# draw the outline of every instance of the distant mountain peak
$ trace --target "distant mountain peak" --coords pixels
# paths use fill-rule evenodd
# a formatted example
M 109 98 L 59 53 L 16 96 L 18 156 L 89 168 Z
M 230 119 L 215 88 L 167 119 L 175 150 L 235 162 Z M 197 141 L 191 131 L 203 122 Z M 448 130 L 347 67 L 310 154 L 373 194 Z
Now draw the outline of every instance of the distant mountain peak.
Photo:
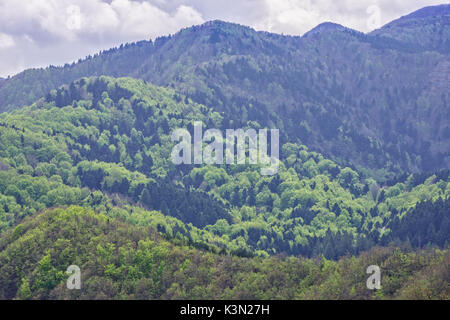
M 184 28 L 174 35 L 177 36 L 191 34 L 203 36 L 210 36 L 213 43 L 214 42 L 219 42 L 221 36 L 234 35 L 240 35 L 240 36 L 256 32 L 253 28 L 235 23 L 218 20 L 211 20 L 199 25 L 195 25 L 190 27 Z
M 348 28 L 336 23 L 330 22 L 325 22 L 320 24 L 311 30 L 307 32 L 304 36 L 309 36 L 314 34 L 318 34 L 326 32 L 341 31 L 350 30 Z
M 450 4 L 444 4 L 440 5 L 432 6 L 425 7 L 405 16 L 399 19 L 417 19 L 433 17 L 438 17 L 443 16 L 450 15 Z
M 450 16 L 450 4 L 441 4 L 443 5 L 431 6 L 425 7 L 409 14 L 401 17 L 385 25 L 381 29 L 389 28 L 393 26 L 393 25 L 397 25 L 407 23 L 411 20 L 421 19 L 434 18 L 438 18 L 446 16 Z
M 204 23 L 200 25 L 187 28 L 185 29 L 190 30 L 199 30 L 197 29 L 204 30 L 242 30 L 255 31 L 254 29 L 248 26 L 243 25 L 231 22 L 229 22 L 221 20 L 212 20 Z
M 425 47 L 429 50 L 434 50 L 445 53 L 450 52 L 450 43 L 447 36 L 450 29 L 450 4 L 431 6 L 420 9 L 410 14 L 404 16 L 385 25 L 384 26 L 369 33 L 371 35 L 394 39 L 401 42 L 410 44 L 417 47 Z
M 199 26 L 203 27 L 219 27 L 236 26 L 242 26 L 240 24 L 225 21 L 216 19 L 217 20 L 211 20 L 204 23 Z

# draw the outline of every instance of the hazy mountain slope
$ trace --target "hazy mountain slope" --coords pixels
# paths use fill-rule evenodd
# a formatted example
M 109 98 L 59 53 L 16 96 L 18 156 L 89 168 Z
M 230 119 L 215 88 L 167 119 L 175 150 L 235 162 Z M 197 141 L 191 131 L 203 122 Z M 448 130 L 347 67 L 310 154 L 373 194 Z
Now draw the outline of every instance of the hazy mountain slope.
M 370 35 L 374 35 L 392 38 L 404 42 L 417 44 L 427 49 L 437 50 L 447 54 L 450 52 L 450 3 L 445 5 L 426 7 L 408 15 L 389 23 L 378 30 L 373 31 Z
M 194 100 L 226 113 L 229 127 L 240 127 L 253 120 L 268 126 L 280 128 L 285 141 L 298 141 L 342 163 L 375 169 L 385 168 L 389 171 L 416 170 L 432 170 L 450 167 L 450 126 L 445 119 L 449 119 L 448 70 L 450 64 L 448 52 L 436 49 L 433 45 L 400 41 L 396 35 L 404 31 L 402 24 L 392 31 L 393 36 L 367 35 L 334 25 L 325 24 L 304 37 L 290 37 L 255 31 L 250 28 L 218 21 L 213 21 L 200 26 L 185 29 L 172 36 L 161 38 L 153 43 L 145 41 L 111 50 L 71 66 L 41 70 L 29 70 L 14 77 L 0 87 L 0 110 L 7 110 L 35 100 L 50 90 L 80 77 L 94 75 L 129 76 L 145 79 L 159 85 L 171 85 Z M 414 33 L 428 38 L 434 36 L 446 39 L 447 27 L 438 22 L 446 18 L 446 7 L 419 24 Z M 429 28 L 429 23 L 435 23 L 437 27 Z

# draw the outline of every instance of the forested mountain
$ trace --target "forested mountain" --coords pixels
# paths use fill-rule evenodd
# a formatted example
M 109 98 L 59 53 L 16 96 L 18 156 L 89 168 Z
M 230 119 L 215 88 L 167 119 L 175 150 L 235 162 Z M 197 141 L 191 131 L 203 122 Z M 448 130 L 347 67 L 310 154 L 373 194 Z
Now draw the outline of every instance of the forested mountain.
M 425 213 L 434 228 L 423 230 L 423 240 L 410 242 L 415 247 L 434 245 L 444 248 L 448 245 L 449 217 L 441 212 L 448 212 L 450 201 L 449 169 L 434 174 L 404 175 L 383 185 L 348 167 L 343 167 L 300 144 L 286 143 L 281 146 L 280 172 L 273 176 L 261 176 L 259 165 L 173 165 L 170 155 L 173 145 L 169 135 L 177 128 L 192 128 L 193 121 L 203 121 L 205 128 L 227 129 L 229 122 L 221 114 L 174 91 L 130 78 L 119 79 L 100 77 L 82 79 L 53 91 L 31 106 L 0 115 L 0 230 L 7 230 L 25 217 L 43 209 L 63 205 L 83 205 L 135 223 L 154 226 L 163 234 L 213 250 L 248 256 L 284 253 L 312 257 L 323 254 L 326 258 L 335 259 L 347 254 L 356 254 L 375 245 L 398 241 L 408 242 L 407 235 L 398 225 L 406 220 L 410 230 L 423 227 L 423 220 L 407 218 L 417 203 L 427 201 L 439 208 Z M 252 120 L 245 128 L 260 128 L 260 124 Z
M 0 299 L 396 299 L 449 299 L 450 163 L 450 137 L 448 20 L 450 5 L 422 9 L 367 35 L 332 23 L 323 23 L 300 38 L 260 32 L 244 26 L 216 21 L 182 30 L 175 35 L 121 46 L 66 66 L 29 70 L 0 82 L 0 122 Z M 192 133 L 195 122 L 202 122 L 205 130 L 280 128 L 280 161 L 278 175 L 262 176 L 260 164 L 222 165 L 175 165 L 171 159 L 173 130 L 183 127 Z M 75 264 L 83 270 L 83 290 L 66 291 L 66 267 Z M 371 291 L 366 288 L 366 267 L 375 264 L 383 269 L 381 290 Z
M 239 25 L 215 21 L 183 30 L 172 36 L 126 45 L 106 51 L 72 65 L 42 69 L 28 70 L 6 81 L 0 88 L 0 110 L 5 111 L 34 102 L 51 90 L 85 76 L 129 76 L 146 80 L 158 85 L 171 86 L 194 101 L 208 106 L 219 112 L 224 112 L 228 127 L 242 127 L 249 121 L 256 121 L 262 125 L 281 129 L 284 142 L 300 143 L 331 158 L 342 165 L 353 165 L 361 169 L 370 169 L 379 180 L 388 179 L 390 173 L 425 170 L 432 171 L 450 167 L 450 158 L 449 95 L 449 4 L 424 9 L 389 24 L 377 31 L 365 34 L 332 24 L 323 24 L 302 37 L 285 36 L 263 32 Z
M 347 31 L 345 30 L 352 32 L 352 30 L 338 24 L 330 22 L 324 22 L 317 26 L 311 30 L 304 34 L 304 37 L 308 37 L 313 35 L 316 34 L 331 32 L 342 31 Z
M 57 209 L 43 212 L 8 233 L 0 239 L 0 299 L 215 299 L 396 299 L 448 299 L 450 293 L 447 282 L 441 281 L 449 277 L 450 256 L 448 251 L 411 252 L 397 248 L 375 248 L 357 258 L 346 257 L 337 262 L 322 259 L 310 260 L 295 257 L 247 258 L 219 255 L 190 248 L 186 246 L 176 246 L 165 240 L 152 229 L 128 225 L 116 220 L 111 220 L 107 215 L 78 207 L 71 207 L 65 210 Z M 383 268 L 383 288 L 375 292 L 366 289 L 366 269 L 368 264 L 377 264 Z M 66 268 L 74 262 L 83 270 L 82 286 L 80 290 L 68 290 L 65 286 Z
M 389 23 L 380 29 L 372 32 L 371 35 L 377 35 L 394 39 L 404 42 L 415 44 L 419 44 L 425 49 L 433 49 L 448 54 L 450 51 L 450 5 L 443 5 L 428 7 L 422 9 Z

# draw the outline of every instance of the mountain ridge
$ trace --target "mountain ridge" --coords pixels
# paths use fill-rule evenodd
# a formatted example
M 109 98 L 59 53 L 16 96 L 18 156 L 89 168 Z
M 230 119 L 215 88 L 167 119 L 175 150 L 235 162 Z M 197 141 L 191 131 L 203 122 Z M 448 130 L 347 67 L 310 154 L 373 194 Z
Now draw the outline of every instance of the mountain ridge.
M 444 4 L 442 5 L 425 7 L 391 22 L 379 29 L 372 31 L 369 35 L 382 36 L 398 40 L 402 42 L 419 44 L 429 50 L 435 50 L 447 54 L 450 52 L 450 4 Z
M 433 6 L 428 6 L 420 9 L 402 17 L 399 19 L 425 18 L 441 16 L 450 15 L 450 4 L 443 4 L 439 5 Z
M 304 34 L 303 37 L 307 37 L 312 35 L 314 34 L 318 34 L 326 32 L 344 31 L 348 31 L 357 33 L 358 31 L 348 28 L 340 24 L 335 23 L 331 22 L 323 22 Z
M 130 43 L 124 43 L 118 47 L 102 50 L 92 56 L 97 56 L 100 54 L 119 48 L 127 47 L 131 45 L 141 45 L 144 43 L 151 43 L 160 41 L 162 39 L 170 38 L 189 30 L 193 30 L 205 28 L 215 28 L 227 26 L 231 26 L 254 32 L 276 36 L 284 37 L 301 38 L 315 30 L 320 31 L 321 29 L 338 30 L 349 30 L 357 32 L 361 32 L 360 31 L 349 28 L 337 23 L 326 21 L 319 24 L 315 27 L 308 31 L 303 36 L 297 35 L 285 35 L 264 31 L 257 31 L 252 27 L 237 23 L 218 19 L 203 22 L 202 24 L 184 28 L 177 32 L 169 35 L 156 37 L 155 41 L 149 40 L 142 40 Z M 408 19 L 417 18 L 425 18 L 423 17 L 450 15 L 450 4 L 442 4 L 440 5 L 424 7 L 390 22 L 381 27 L 379 30 L 384 28 L 395 22 Z M 20 74 L 29 70 L 42 70 L 54 67 L 55 66 L 47 66 L 49 67 L 31 68 L 27 69 L 17 74 L 11 76 L 10 78 L 16 77 Z M 78 62 L 82 62 L 85 59 L 79 59 Z M 5 81 L 10 79 L 1 78 Z M 445 9 L 443 14 L 441 9 Z M 63 65 L 61 65 L 56 68 L 63 67 Z M 85 58 L 93 57 L 90 55 Z M 376 30 L 371 33 L 378 31 Z
M 248 121 L 257 120 L 267 126 L 283 125 L 284 139 L 299 140 L 320 152 L 346 163 L 378 170 L 387 166 L 389 172 L 431 170 L 450 167 L 450 127 L 439 119 L 448 118 L 448 98 L 442 66 L 446 66 L 449 60 L 447 52 L 433 51 L 442 38 L 437 30 L 428 50 L 417 42 L 388 34 L 383 30 L 367 35 L 355 32 L 323 32 L 314 37 L 299 37 L 285 36 L 256 31 L 252 28 L 220 21 L 211 21 L 199 26 L 184 29 L 174 35 L 120 46 L 64 67 L 28 70 L 6 81 L 0 88 L 0 111 L 11 110 L 19 106 L 35 101 L 52 90 L 82 77 L 106 75 L 115 77 L 130 76 L 164 86 L 170 86 L 194 100 L 230 115 L 230 126 L 243 126 Z M 375 159 L 364 159 L 364 153 L 373 149 L 372 154 L 378 154 Z M 325 24 L 322 28 L 334 30 L 342 30 L 339 26 Z M 414 35 L 420 35 L 415 28 Z M 426 37 L 430 31 L 423 31 Z M 403 35 L 401 29 L 396 34 Z M 419 126 L 419 117 L 423 124 Z

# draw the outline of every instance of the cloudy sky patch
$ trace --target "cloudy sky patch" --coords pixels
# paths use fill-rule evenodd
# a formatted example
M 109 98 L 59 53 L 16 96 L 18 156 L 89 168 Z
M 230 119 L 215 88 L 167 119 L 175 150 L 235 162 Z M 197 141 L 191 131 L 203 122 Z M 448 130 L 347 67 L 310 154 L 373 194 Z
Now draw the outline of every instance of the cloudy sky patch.
M 217 19 L 248 25 L 256 29 L 285 34 L 302 35 L 320 23 L 327 21 L 335 22 L 360 31 L 367 32 L 379 26 L 425 6 L 446 3 L 444 0 L 316 0 L 134 0 L 31 0 L 24 1 L 9 0 L 0 0 L 0 77 L 13 75 L 27 68 L 64 64 L 122 43 L 155 38 L 159 36 L 174 33 L 182 28 Z

